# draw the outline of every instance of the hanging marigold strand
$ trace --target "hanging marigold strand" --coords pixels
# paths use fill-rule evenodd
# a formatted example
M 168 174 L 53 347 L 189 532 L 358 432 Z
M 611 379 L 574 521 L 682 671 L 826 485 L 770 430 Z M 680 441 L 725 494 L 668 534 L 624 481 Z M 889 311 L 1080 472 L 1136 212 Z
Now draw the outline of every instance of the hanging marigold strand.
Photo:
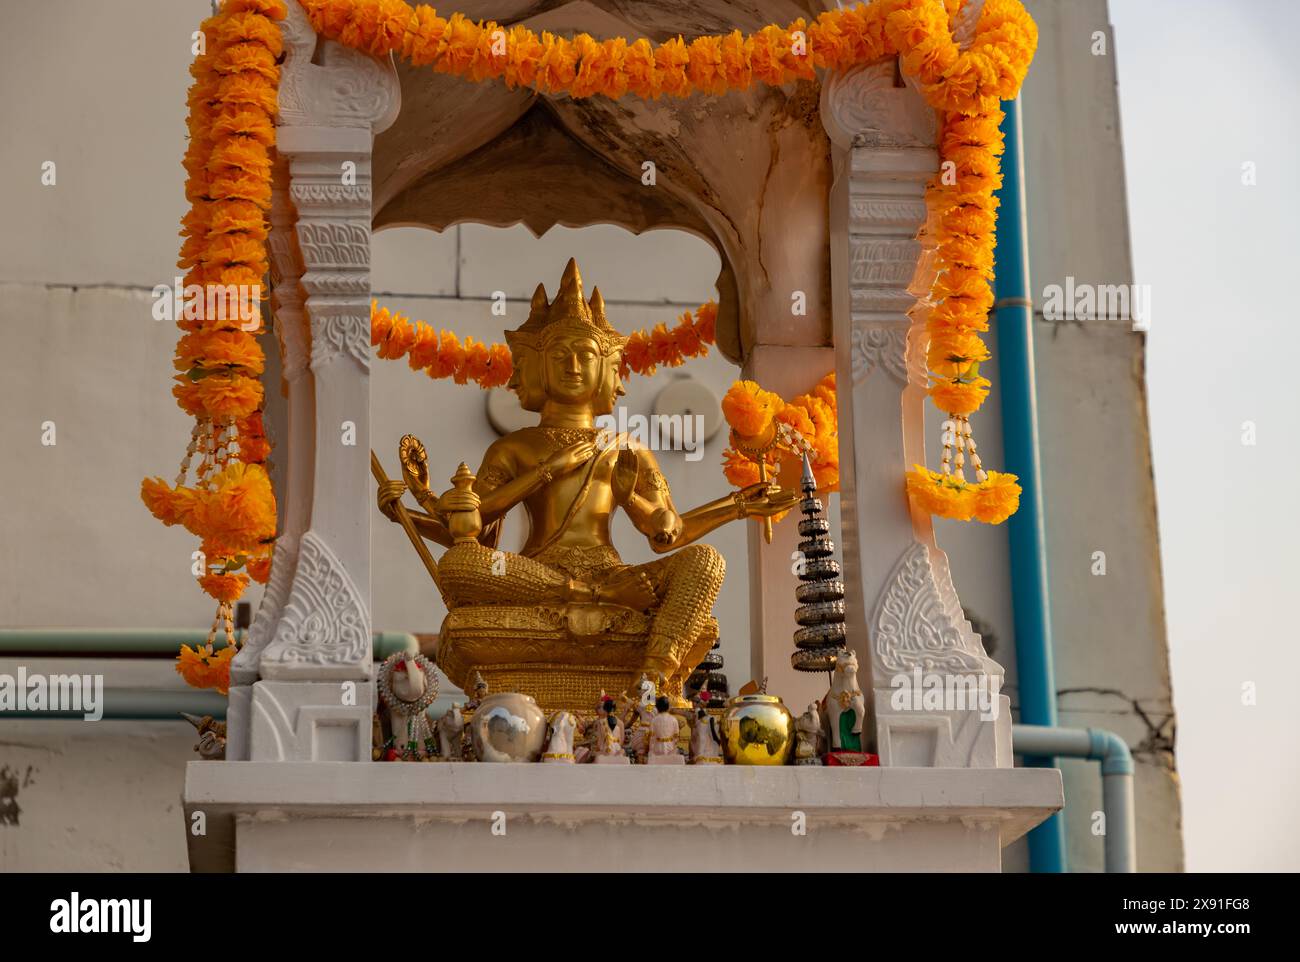
M 424 321 L 415 321 L 371 302 L 371 343 L 380 359 L 399 359 L 405 356 L 412 370 L 422 370 L 433 379 L 452 378 L 459 384 L 474 383 L 484 389 L 503 386 L 509 381 L 512 371 L 512 360 L 508 346 L 500 343 L 484 345 L 467 336 L 463 342 L 454 332 L 436 329 Z M 620 373 L 625 378 L 630 373 L 646 376 L 653 375 L 659 366 L 678 367 L 688 359 L 707 356 L 709 347 L 716 343 L 717 304 L 711 301 L 692 311 L 683 312 L 672 329 L 662 322 L 649 331 L 639 330 L 630 335 L 623 352 Z
M 141 482 L 141 498 L 152 514 L 167 525 L 180 524 L 202 540 L 197 584 L 219 603 L 208 643 L 196 651 L 183 645 L 175 667 L 190 685 L 226 692 L 235 644 L 232 608 L 251 579 L 235 571 L 244 566 L 267 581 L 276 525 L 275 500 L 263 461 L 269 452 L 261 427 L 263 353 L 256 338 L 261 329 L 260 297 L 268 264 L 266 246 L 278 73 L 276 62 L 284 47 L 277 21 L 287 15 L 283 0 L 226 0 L 220 12 L 201 23 L 205 49 L 192 63 L 187 124 L 191 138 L 183 162 L 187 174 L 185 193 L 191 207 L 182 220 L 178 266 L 186 271 L 174 321 L 183 333 L 176 346 L 174 395 L 179 406 L 196 420 L 174 484 L 152 477 Z M 219 623 L 225 626 L 226 646 L 214 654 L 212 646 Z
M 999 101 L 1015 95 L 1036 47 L 1036 28 L 1022 9 L 1007 0 L 988 0 L 977 24 L 971 47 L 962 56 L 971 55 L 970 63 L 987 63 L 991 57 L 1006 56 L 1011 72 L 997 80 L 998 97 L 953 95 L 971 75 L 949 69 L 933 81 L 926 77 L 924 65 L 916 64 L 929 101 L 944 112 L 940 148 L 944 168 L 955 176 L 935 178 L 926 190 L 937 259 L 935 283 L 921 309 L 925 312 L 932 402 L 949 416 L 943 426 L 943 461 L 938 474 L 918 465 L 907 475 L 906 486 L 911 501 L 923 511 L 954 519 L 999 523 L 1016 511 L 1021 490 L 1014 475 L 985 472 L 977 455 L 970 419 L 988 395 L 990 381 L 980 375 L 980 364 L 991 356 L 979 335 L 988 330 L 988 313 L 994 300 L 992 288 L 997 199 L 994 192 L 1001 186 L 999 158 L 1004 149 Z M 963 468 L 968 451 L 976 481 L 967 482 Z

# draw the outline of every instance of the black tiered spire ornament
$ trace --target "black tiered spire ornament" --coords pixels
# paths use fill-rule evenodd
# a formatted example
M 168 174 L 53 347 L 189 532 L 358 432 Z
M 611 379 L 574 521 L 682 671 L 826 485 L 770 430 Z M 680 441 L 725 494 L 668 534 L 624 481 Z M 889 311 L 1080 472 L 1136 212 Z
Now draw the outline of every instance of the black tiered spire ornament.
M 693 700 L 698 692 L 706 687 L 712 696 L 725 700 L 728 695 L 728 681 L 726 675 L 722 673 L 724 659 L 720 651 L 720 636 L 713 644 L 711 649 L 687 680 L 685 695 L 688 700 Z
M 834 669 L 837 655 L 846 652 L 844 589 L 839 562 L 834 560 L 834 542 L 829 538 L 830 522 L 825 518 L 822 502 L 816 495 L 816 485 L 808 455 L 804 452 L 801 485 L 804 496 L 799 505 L 804 518 L 799 524 L 799 531 L 803 539 L 798 546 L 804 561 L 799 576 L 802 583 L 796 589 L 796 599 L 801 603 L 794 614 L 799 627 L 794 634 L 796 650 L 791 657 L 792 668 L 807 672 L 830 672 Z

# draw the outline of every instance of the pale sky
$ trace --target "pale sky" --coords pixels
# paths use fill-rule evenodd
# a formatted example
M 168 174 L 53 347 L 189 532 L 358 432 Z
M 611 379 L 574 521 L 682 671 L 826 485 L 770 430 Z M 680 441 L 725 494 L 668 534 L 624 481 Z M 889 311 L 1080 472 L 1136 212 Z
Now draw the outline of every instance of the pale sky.
M 1153 289 L 1147 373 L 1174 701 L 1178 715 L 1177 760 L 1182 782 L 1187 870 L 1300 870 L 1300 833 L 1294 814 L 1300 794 L 1300 623 L 1295 612 L 1300 590 L 1300 523 L 1295 495 L 1300 477 L 1300 311 L 1291 287 L 1300 271 L 1297 220 L 1300 216 L 1300 77 L 1294 46 L 1300 31 L 1300 4 L 1293 0 L 1109 0 L 1118 70 L 1135 280 Z M 1254 685 L 1255 705 L 1243 704 L 1243 686 Z M 1242 182 L 1253 163 L 1255 185 Z

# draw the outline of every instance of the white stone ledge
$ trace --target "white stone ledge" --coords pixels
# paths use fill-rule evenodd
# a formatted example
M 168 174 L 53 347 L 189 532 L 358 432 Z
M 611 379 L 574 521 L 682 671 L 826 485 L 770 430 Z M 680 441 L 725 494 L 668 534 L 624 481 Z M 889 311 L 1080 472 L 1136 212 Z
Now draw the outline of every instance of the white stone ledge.
M 712 856 L 740 869 L 998 870 L 1001 850 L 1063 805 L 1060 772 L 1046 769 L 868 769 L 708 767 L 660 768 L 532 765 L 197 762 L 188 765 L 185 792 L 187 821 L 200 810 L 207 820 L 207 836 L 190 838 L 191 865 L 195 870 L 468 870 L 591 869 L 607 858 L 626 858 L 645 868 L 687 868 L 693 856 Z M 497 812 L 503 813 L 509 841 L 491 834 L 490 823 Z M 791 833 L 796 811 L 802 813 L 807 835 Z

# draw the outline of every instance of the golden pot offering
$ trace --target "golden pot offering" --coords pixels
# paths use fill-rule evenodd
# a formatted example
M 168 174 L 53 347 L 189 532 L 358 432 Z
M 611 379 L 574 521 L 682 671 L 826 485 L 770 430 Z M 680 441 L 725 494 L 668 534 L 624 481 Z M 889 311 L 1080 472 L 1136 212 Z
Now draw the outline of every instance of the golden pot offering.
M 722 720 L 722 744 L 726 761 L 731 764 L 744 765 L 784 765 L 788 763 L 796 740 L 794 718 L 779 696 L 764 694 L 739 695 L 729 701 Z

